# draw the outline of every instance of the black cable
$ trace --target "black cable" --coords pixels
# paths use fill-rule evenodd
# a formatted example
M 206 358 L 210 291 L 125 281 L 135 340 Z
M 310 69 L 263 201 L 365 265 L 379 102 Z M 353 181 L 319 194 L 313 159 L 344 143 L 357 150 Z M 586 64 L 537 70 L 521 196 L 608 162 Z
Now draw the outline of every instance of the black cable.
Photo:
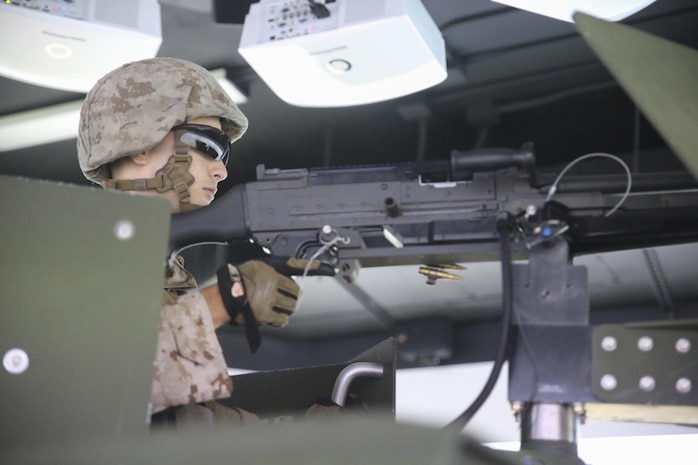
M 324 4 L 318 3 L 314 0 L 308 0 L 309 6 L 313 14 L 319 19 L 325 18 L 330 16 L 330 12 L 328 8 Z
M 502 331 L 498 351 L 493 368 L 481 392 L 466 410 L 446 426 L 447 429 L 462 430 L 482 406 L 490 395 L 498 379 L 504 363 L 507 359 L 510 345 L 510 330 L 513 312 L 513 271 L 510 244 L 510 234 L 513 228 L 510 218 L 497 221 L 497 230 L 499 235 L 501 260 L 503 295 Z

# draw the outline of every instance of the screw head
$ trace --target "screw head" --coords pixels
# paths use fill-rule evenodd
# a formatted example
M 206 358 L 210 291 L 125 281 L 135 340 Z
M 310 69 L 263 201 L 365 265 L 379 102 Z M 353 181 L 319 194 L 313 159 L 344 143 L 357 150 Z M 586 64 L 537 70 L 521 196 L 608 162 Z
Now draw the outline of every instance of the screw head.
M 3 357 L 3 366 L 8 373 L 17 375 L 26 371 L 29 365 L 29 358 L 27 353 L 23 350 L 19 348 L 13 348 L 6 352 Z
M 135 231 L 135 227 L 133 223 L 129 220 L 121 220 L 116 223 L 114 227 L 114 233 L 116 237 L 120 240 L 130 240 L 134 235 Z
M 675 386 L 677 391 L 680 393 L 685 394 L 689 393 L 692 389 L 692 381 L 688 378 L 683 377 L 683 378 L 678 379 Z
M 677 352 L 684 354 L 689 352 L 691 349 L 691 341 L 687 338 L 682 338 L 684 337 L 677 339 L 675 346 Z
M 656 386 L 656 382 L 655 380 L 652 376 L 646 375 L 648 376 L 644 376 L 640 379 L 638 384 L 640 389 L 644 391 L 649 392 L 654 390 Z
M 606 336 L 602 339 L 601 344 L 601 346 L 604 351 L 611 352 L 617 349 L 618 343 L 616 338 L 612 336 Z
M 648 336 L 643 336 L 638 339 L 638 344 L 637 342 L 638 349 L 644 352 L 648 352 L 652 350 L 654 346 L 654 342 L 652 338 Z
M 600 384 L 601 388 L 607 391 L 609 391 L 614 390 L 617 386 L 618 382 L 615 376 L 610 374 L 607 374 L 602 376 L 600 380 Z

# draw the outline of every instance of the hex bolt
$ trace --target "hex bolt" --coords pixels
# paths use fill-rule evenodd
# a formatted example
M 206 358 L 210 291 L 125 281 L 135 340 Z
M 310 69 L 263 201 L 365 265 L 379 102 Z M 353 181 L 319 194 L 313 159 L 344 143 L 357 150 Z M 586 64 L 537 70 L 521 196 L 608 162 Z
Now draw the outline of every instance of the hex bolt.
M 640 389 L 644 391 L 649 392 L 654 390 L 656 386 L 656 382 L 655 380 L 652 376 L 646 375 L 648 376 L 644 376 L 640 379 L 638 384 Z
M 609 352 L 615 351 L 618 345 L 617 340 L 615 337 L 611 336 L 606 336 L 602 339 L 601 344 L 601 346 L 604 351 Z
M 691 349 L 691 341 L 687 338 L 682 338 L 684 337 L 677 339 L 675 346 L 677 352 L 684 354 L 689 352 Z
M 602 376 L 600 380 L 600 384 L 601 388 L 607 391 L 609 391 L 614 390 L 617 386 L 617 381 L 616 377 L 611 374 L 607 374 Z
M 117 238 L 121 240 L 130 240 L 134 236 L 135 230 L 135 226 L 131 221 L 127 220 L 121 220 L 116 223 L 114 227 L 114 233 Z
M 513 414 L 514 418 L 517 423 L 521 421 L 521 415 L 525 407 L 525 403 L 521 401 L 512 401 L 510 405 L 512 414 Z
M 648 336 L 643 336 L 638 339 L 638 344 L 637 342 L 638 349 L 644 352 L 648 352 L 652 350 L 654 347 L 654 342 L 652 338 Z
M 678 379 L 675 386 L 677 391 L 680 393 L 685 394 L 689 393 L 692 389 L 692 381 L 688 378 L 683 377 L 683 378 Z
M 584 425 L 586 422 L 586 409 L 584 404 L 582 403 L 574 403 L 573 406 L 573 410 L 574 412 L 577 416 L 581 425 Z

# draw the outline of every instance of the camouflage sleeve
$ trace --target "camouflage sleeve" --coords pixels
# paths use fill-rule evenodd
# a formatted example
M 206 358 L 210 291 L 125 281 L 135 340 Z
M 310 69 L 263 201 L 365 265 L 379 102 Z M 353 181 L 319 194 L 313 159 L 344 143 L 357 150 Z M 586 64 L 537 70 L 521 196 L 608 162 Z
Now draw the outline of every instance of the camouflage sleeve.
M 206 302 L 199 291 L 191 291 L 164 305 L 161 312 L 159 334 L 151 399 L 153 414 L 172 406 L 202 402 L 230 396 L 232 392 L 232 383 L 227 371 L 227 366 L 220 347 Z

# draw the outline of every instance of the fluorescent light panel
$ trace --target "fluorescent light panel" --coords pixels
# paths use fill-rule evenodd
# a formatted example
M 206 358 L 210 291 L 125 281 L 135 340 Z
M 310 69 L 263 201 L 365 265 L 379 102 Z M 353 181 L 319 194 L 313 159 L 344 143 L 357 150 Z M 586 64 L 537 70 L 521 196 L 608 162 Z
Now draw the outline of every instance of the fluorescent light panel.
M 56 142 L 77 137 L 80 111 L 83 100 L 78 100 L 0 117 L 0 152 L 4 152 Z M 228 95 L 239 105 L 247 102 L 247 96 L 226 78 L 225 69 L 217 69 L 211 71 Z
M 619 21 L 643 9 L 656 1 L 654 0 L 492 0 L 496 2 L 542 15 L 569 22 L 573 22 L 572 15 L 577 11 L 585 13 L 595 17 L 609 21 Z
M 50 143 L 77 137 L 80 109 L 83 101 L 79 100 L 0 117 L 0 151 L 8 151 Z

